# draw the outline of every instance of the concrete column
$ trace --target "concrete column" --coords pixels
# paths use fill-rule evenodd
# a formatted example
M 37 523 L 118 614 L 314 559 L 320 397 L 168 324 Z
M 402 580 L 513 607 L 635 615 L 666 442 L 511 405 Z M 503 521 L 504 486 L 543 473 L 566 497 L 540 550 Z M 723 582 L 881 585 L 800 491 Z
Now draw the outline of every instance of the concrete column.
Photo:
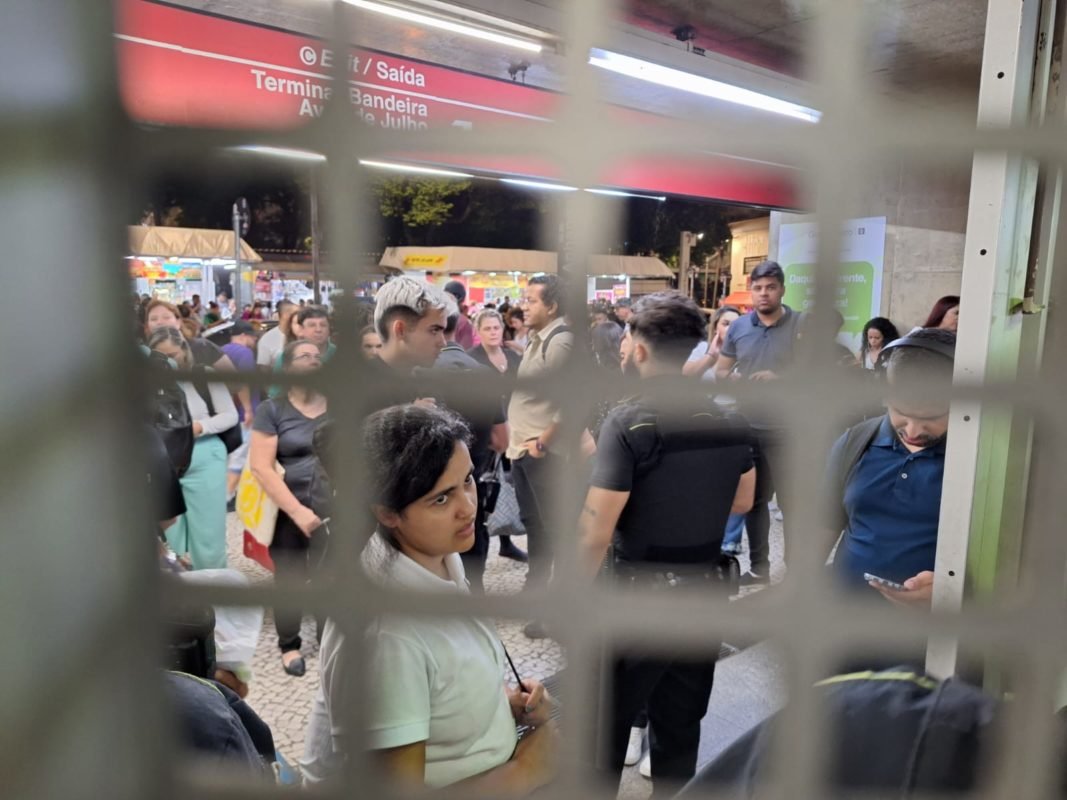
M 887 225 L 880 314 L 891 319 L 902 332 L 923 323 L 936 299 L 946 295 L 959 293 L 962 279 L 963 258 L 970 180 L 969 163 L 949 164 L 937 168 L 896 160 L 866 179 L 869 185 L 858 190 L 859 198 L 849 212 L 851 218 L 886 216 Z M 773 259 L 777 256 L 780 224 L 815 220 L 811 217 L 783 212 L 771 212 L 768 249 Z

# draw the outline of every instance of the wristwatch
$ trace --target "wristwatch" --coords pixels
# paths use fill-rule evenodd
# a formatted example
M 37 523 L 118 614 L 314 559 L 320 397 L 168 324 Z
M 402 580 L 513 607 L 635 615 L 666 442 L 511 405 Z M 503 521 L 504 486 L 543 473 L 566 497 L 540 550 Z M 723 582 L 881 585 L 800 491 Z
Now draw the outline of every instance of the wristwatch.
M 540 441 L 539 437 L 536 441 L 536 448 L 539 453 L 543 453 L 547 450 L 546 446 Z

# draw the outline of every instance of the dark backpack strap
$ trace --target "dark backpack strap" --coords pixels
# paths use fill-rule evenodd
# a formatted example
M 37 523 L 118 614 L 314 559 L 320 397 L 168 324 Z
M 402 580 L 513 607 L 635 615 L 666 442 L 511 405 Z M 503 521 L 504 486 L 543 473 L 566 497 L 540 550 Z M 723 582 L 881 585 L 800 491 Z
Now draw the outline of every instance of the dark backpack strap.
M 835 454 L 828 465 L 827 476 L 829 482 L 827 498 L 828 521 L 836 532 L 842 532 L 847 525 L 847 515 L 844 508 L 843 500 L 845 490 L 857 465 L 877 434 L 886 416 L 882 415 L 862 422 L 852 427 L 846 432 L 844 445 Z
M 211 418 L 215 415 L 215 411 L 207 381 L 207 369 L 203 366 L 199 365 L 194 367 L 194 372 L 201 376 L 193 380 L 193 385 L 200 397 L 204 400 L 208 410 L 208 414 Z
M 557 335 L 565 333 L 571 333 L 572 329 L 566 325 L 561 325 L 553 330 L 544 340 L 542 343 L 541 352 L 543 361 L 547 359 L 547 351 L 550 343 Z

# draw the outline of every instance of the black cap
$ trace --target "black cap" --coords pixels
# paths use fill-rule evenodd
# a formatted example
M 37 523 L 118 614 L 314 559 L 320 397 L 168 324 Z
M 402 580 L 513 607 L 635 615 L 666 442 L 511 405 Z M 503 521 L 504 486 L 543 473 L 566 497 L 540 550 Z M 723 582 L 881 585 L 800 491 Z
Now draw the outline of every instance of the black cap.
M 622 297 L 617 299 L 615 303 L 616 307 L 632 307 L 632 299 L 629 297 Z
M 448 282 L 444 287 L 444 291 L 450 294 L 456 299 L 458 303 L 463 303 L 466 298 L 467 292 L 465 287 L 461 282 L 453 280 Z
M 244 320 L 238 320 L 233 322 L 230 331 L 231 336 L 242 335 L 256 335 L 256 330 L 250 323 Z

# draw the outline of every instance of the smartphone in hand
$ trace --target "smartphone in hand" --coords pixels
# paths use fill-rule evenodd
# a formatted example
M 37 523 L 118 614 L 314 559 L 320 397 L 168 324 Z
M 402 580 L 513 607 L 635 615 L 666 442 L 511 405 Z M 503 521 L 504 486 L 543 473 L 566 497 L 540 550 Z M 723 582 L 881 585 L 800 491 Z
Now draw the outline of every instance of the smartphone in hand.
M 909 591 L 904 585 L 869 573 L 863 573 L 864 580 L 869 583 L 873 582 L 885 588 L 897 591 Z

